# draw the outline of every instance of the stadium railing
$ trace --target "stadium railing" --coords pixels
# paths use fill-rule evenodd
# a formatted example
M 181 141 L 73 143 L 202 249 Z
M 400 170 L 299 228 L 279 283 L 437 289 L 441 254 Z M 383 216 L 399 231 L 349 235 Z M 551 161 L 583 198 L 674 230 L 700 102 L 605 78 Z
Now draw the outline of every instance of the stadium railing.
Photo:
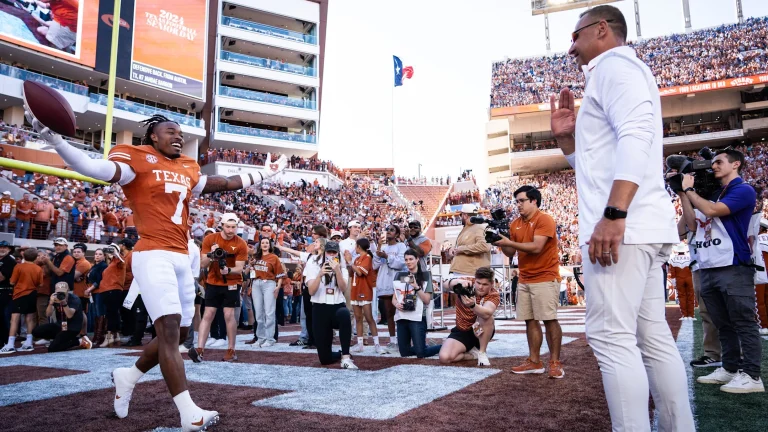
M 56 89 L 76 94 L 86 96 L 88 95 L 88 88 L 74 83 L 32 72 L 4 64 L 0 64 L 0 74 L 21 80 L 29 80 L 42 83 Z
M 284 140 L 310 144 L 316 144 L 316 136 L 307 134 L 301 134 L 246 127 L 233 125 L 221 122 L 218 125 L 218 131 L 220 132 L 251 136 L 272 139 Z
M 219 94 L 225 96 L 279 105 L 289 106 L 299 108 L 316 110 L 316 102 L 311 100 L 277 95 L 251 90 L 240 89 L 221 85 L 219 88 Z
M 297 42 L 317 45 L 317 38 L 316 36 L 279 28 L 259 23 L 254 22 L 232 17 L 223 17 L 222 24 L 235 28 L 267 35 L 274 37 L 291 40 Z
M 186 115 L 163 109 L 139 103 L 117 98 L 114 98 L 114 108 L 121 110 L 148 116 L 156 114 L 161 114 L 170 119 L 177 121 L 183 125 L 192 126 L 202 128 L 202 121 L 191 116 Z M 89 97 L 90 102 L 105 106 L 107 105 L 107 96 L 103 94 L 98 94 L 92 93 Z
M 239 63 L 262 68 L 278 70 L 290 73 L 315 77 L 316 75 L 317 77 L 315 68 L 288 63 L 284 63 L 278 60 L 269 59 L 237 53 L 229 51 L 221 51 L 220 59 L 238 63 Z

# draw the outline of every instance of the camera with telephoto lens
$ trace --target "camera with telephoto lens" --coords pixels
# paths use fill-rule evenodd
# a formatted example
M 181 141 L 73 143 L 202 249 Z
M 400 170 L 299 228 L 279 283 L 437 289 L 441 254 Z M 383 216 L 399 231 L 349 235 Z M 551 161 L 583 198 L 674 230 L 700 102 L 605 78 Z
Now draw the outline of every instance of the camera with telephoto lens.
M 227 267 L 226 259 L 228 255 L 226 251 L 222 248 L 218 248 L 207 254 L 207 258 L 217 260 L 220 269 Z
M 406 291 L 407 293 L 405 294 L 402 302 L 404 311 L 415 311 L 416 305 L 416 296 L 415 292 L 411 293 Z M 414 276 L 409 274 L 404 276 L 400 277 L 400 282 L 404 283 L 408 287 L 415 280 Z
M 509 227 L 510 221 L 507 217 L 506 213 L 503 208 L 499 208 L 492 211 L 491 214 L 492 219 L 487 219 L 481 216 L 472 216 L 469 221 L 474 224 L 487 224 L 485 231 L 485 241 L 488 243 L 493 243 L 502 240 L 502 235 L 508 238 L 510 237 Z
M 666 180 L 673 192 L 680 195 L 683 191 L 682 182 L 684 174 L 691 174 L 694 178 L 694 183 L 693 187 L 696 193 L 703 197 L 708 198 L 721 186 L 712 169 L 712 160 L 715 156 L 708 147 L 703 147 L 698 154 L 704 159 L 695 159 L 681 155 L 671 155 L 666 158 L 667 174 L 674 170 L 678 174 L 670 176 L 665 175 Z
M 58 301 L 62 301 L 66 299 L 67 295 L 66 293 L 62 292 L 56 292 L 55 295 Z
M 453 292 L 460 296 L 466 296 L 472 298 L 476 296 L 475 290 L 473 285 L 466 286 L 462 284 L 457 284 L 453 286 Z

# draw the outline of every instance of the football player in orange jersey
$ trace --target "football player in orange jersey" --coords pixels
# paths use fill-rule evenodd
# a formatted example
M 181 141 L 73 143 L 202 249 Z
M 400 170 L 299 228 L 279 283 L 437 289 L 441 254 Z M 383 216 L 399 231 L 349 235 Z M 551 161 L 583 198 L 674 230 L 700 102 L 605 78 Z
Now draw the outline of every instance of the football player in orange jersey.
M 182 154 L 184 140 L 179 124 L 160 115 L 156 115 L 144 122 L 148 128 L 140 146 L 118 145 L 111 150 L 108 160 L 93 160 L 37 121 L 25 106 L 25 116 L 41 136 L 54 147 L 65 163 L 79 173 L 101 180 L 120 184 L 131 205 L 140 240 L 134 248 L 133 259 L 134 276 L 146 309 L 154 323 L 157 337 L 148 344 L 133 367 L 115 369 L 112 374 L 116 390 L 114 405 L 117 417 L 126 418 L 134 386 L 143 375 L 158 364 L 179 412 L 183 431 L 203 430 L 219 421 L 218 412 L 203 410 L 193 402 L 188 392 L 183 362 L 177 346 L 185 340 L 194 314 L 194 282 L 189 263 L 186 231 L 190 196 L 241 189 L 257 184 L 283 171 L 288 163 L 284 154 L 274 164 L 269 157 L 265 169 L 257 173 L 258 179 L 252 174 L 243 174 L 230 177 L 202 175 L 195 159 Z

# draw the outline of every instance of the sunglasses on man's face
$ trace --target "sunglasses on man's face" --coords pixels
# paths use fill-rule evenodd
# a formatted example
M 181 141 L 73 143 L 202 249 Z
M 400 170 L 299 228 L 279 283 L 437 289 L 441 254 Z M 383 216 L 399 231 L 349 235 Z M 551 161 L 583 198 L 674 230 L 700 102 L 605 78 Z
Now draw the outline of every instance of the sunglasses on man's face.
M 611 20 L 600 20 L 584 26 L 572 32 L 571 38 L 572 44 L 576 42 L 578 40 L 580 32 L 585 29 L 598 24 L 601 22 L 605 21 L 607 23 L 611 23 L 615 21 L 616 20 L 609 19 Z

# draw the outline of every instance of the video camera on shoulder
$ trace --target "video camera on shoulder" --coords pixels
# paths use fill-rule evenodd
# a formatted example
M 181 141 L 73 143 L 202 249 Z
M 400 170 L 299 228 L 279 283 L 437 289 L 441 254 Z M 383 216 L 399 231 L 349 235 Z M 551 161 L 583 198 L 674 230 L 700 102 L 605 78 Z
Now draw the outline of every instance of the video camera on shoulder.
M 485 241 L 488 243 L 493 243 L 502 240 L 501 234 L 502 235 L 508 238 L 510 237 L 509 227 L 510 221 L 507 217 L 505 210 L 502 208 L 497 208 L 491 212 L 492 219 L 487 219 L 481 216 L 472 216 L 469 221 L 474 224 L 487 224 L 485 231 Z
M 669 173 L 673 170 L 677 172 L 677 175 L 669 176 L 665 175 L 665 179 L 675 194 L 679 194 L 683 192 L 682 181 L 684 174 L 692 174 L 694 177 L 694 189 L 697 194 L 706 198 L 710 197 L 714 192 L 720 188 L 720 184 L 716 178 L 712 169 L 712 161 L 714 154 L 708 147 L 704 147 L 698 153 L 703 159 L 700 160 L 681 155 L 671 155 L 666 158 L 666 165 L 668 169 L 665 174 Z

